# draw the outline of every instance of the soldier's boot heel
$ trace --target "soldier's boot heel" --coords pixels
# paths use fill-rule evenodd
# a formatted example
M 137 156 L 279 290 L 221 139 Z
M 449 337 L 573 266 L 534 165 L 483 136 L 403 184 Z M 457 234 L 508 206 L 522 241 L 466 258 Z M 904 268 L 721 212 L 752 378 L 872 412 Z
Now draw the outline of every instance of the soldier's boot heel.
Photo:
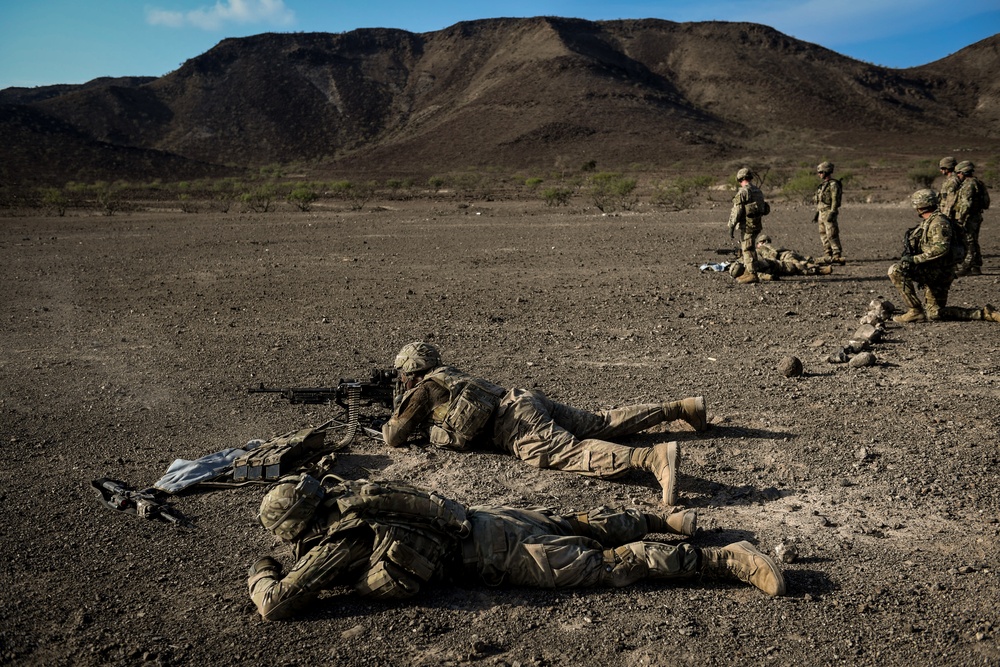
M 727 579 L 735 579 L 751 584 L 770 596 L 779 596 L 784 594 L 786 589 L 783 575 L 771 558 L 759 551 L 748 542 L 743 541 L 720 548 L 700 548 L 701 561 L 700 570 L 706 576 Z

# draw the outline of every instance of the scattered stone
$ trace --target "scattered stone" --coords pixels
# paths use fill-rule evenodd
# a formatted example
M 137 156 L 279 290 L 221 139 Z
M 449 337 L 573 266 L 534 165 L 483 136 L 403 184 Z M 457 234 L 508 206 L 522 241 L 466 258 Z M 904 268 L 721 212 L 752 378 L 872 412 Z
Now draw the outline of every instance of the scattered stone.
M 355 638 L 365 633 L 366 631 L 364 624 L 358 624 L 349 629 L 342 632 L 340 637 L 344 640 L 350 640 Z
M 798 552 L 796 546 L 791 543 L 782 542 L 777 545 L 774 550 L 779 561 L 783 563 L 792 563 L 796 561 L 798 557 Z
M 866 351 L 867 352 L 860 352 L 849 360 L 849 365 L 856 368 L 870 366 L 874 365 L 876 362 L 876 358 L 874 354 Z
M 835 364 L 846 363 L 851 359 L 844 349 L 830 355 L 827 359 L 828 363 Z
M 794 356 L 789 355 L 783 358 L 778 365 L 778 371 L 785 377 L 798 377 L 802 375 L 803 371 L 803 366 L 801 360 Z

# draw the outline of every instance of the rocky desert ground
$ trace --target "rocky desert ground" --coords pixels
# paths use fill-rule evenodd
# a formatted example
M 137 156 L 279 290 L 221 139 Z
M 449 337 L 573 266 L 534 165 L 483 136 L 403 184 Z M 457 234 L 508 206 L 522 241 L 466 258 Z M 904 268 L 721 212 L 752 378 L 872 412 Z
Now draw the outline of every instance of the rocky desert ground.
M 1000 663 L 1000 522 L 1000 324 L 975 322 L 890 325 L 872 367 L 854 368 L 825 360 L 848 341 L 874 297 L 900 301 L 885 275 L 915 214 L 900 204 L 846 204 L 841 217 L 847 264 L 832 274 L 739 286 L 727 274 L 698 271 L 729 245 L 723 207 L 670 212 L 649 209 L 609 216 L 581 206 L 550 208 L 531 202 L 459 203 L 451 199 L 374 203 L 361 211 L 192 214 L 160 209 L 112 216 L 10 217 L 0 223 L 4 328 L 0 397 L 5 601 L 0 610 L 0 663 L 19 665 L 729 665 L 995 665 Z M 539 386 L 556 400 L 591 409 L 704 394 L 713 426 L 701 434 L 678 422 L 631 439 L 638 446 L 675 439 L 682 443 L 681 502 L 700 511 L 700 546 L 748 539 L 765 551 L 793 543 L 799 558 L 784 565 L 789 595 L 773 600 L 746 586 L 695 580 L 617 590 L 542 590 L 442 587 L 401 606 L 373 604 L 336 590 L 296 622 L 264 623 L 257 616 L 244 588 L 247 566 L 269 553 L 289 564 L 291 555 L 254 522 L 262 487 L 185 494 L 171 501 L 197 524 L 189 531 L 102 508 L 89 482 L 104 476 L 147 487 L 177 458 L 191 458 L 326 420 L 333 410 L 246 394 L 252 384 L 324 386 L 387 366 L 400 346 L 416 338 L 435 342 L 448 362 L 507 386 Z M 529 467 L 493 451 L 466 454 L 418 448 L 389 451 L 373 440 L 358 440 L 338 457 L 342 476 L 410 479 L 464 502 L 546 506 L 569 512 L 599 505 L 643 506 L 659 499 L 656 481 L 644 473 L 608 482 Z M 983 227 L 984 275 L 956 280 L 951 303 L 1000 305 L 1000 242 L 992 211 Z M 780 244 L 813 254 L 820 246 L 807 209 L 781 204 L 764 225 Z M 776 368 L 787 354 L 803 360 L 804 376 L 786 379 Z

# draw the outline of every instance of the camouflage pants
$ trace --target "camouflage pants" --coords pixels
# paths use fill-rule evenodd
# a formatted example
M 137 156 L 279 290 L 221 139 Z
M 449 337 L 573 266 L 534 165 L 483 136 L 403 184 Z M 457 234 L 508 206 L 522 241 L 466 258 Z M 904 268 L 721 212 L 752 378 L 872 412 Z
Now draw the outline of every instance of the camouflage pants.
M 964 240 L 966 247 L 966 255 L 961 265 L 963 269 L 967 270 L 972 267 L 981 268 L 982 264 L 981 249 L 979 243 L 979 236 L 982 219 L 977 217 L 967 220 L 964 225 L 958 225 L 964 234 Z
M 493 440 L 497 447 L 538 468 L 555 469 L 603 478 L 617 477 L 631 468 L 630 461 L 633 448 L 603 440 L 637 433 L 662 422 L 667 418 L 662 404 L 642 404 L 594 413 L 554 402 L 538 390 L 512 389 L 502 398 L 497 411 Z
M 822 211 L 817 215 L 818 229 L 825 256 L 830 257 L 839 257 L 842 253 L 842 247 L 840 241 L 838 215 L 836 212 Z
M 943 311 L 947 305 L 948 294 L 954 278 L 954 268 L 947 264 L 939 266 L 933 264 L 912 265 L 906 270 L 901 264 L 897 263 L 890 266 L 888 273 L 890 279 L 900 292 L 904 301 L 910 309 L 924 310 L 929 319 L 940 319 Z M 925 292 L 925 304 L 921 304 L 915 288 L 922 285 Z
M 546 509 L 528 510 L 500 507 L 471 507 L 468 517 L 472 524 L 472 535 L 463 542 L 463 559 L 467 570 L 476 572 L 489 585 L 508 584 L 531 587 L 556 588 L 628 585 L 642 579 L 682 577 L 692 575 L 697 568 L 698 551 L 687 543 L 671 544 L 638 541 L 648 532 L 645 516 L 635 508 L 618 511 L 599 507 L 585 514 L 560 516 Z
M 752 272 L 756 273 L 756 268 L 758 260 L 758 255 L 756 249 L 757 238 L 762 230 L 762 225 L 758 222 L 751 220 L 738 228 L 742 231 L 741 246 L 742 259 L 744 267 L 753 267 Z

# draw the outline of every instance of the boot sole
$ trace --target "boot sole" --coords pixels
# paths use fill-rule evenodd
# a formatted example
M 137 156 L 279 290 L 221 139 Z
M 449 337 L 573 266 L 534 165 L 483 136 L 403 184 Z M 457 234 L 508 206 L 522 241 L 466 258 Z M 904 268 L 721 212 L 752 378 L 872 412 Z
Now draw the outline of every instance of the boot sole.
M 782 596 L 786 593 L 786 584 L 782 573 L 772 558 L 757 549 L 750 542 L 742 541 L 728 546 L 725 550 L 738 551 L 764 561 L 775 577 L 774 587 L 764 587 L 753 581 L 748 582 L 755 586 L 766 594 L 773 597 Z
M 667 444 L 667 461 L 669 476 L 668 483 L 663 489 L 662 500 L 664 504 L 671 506 L 676 505 L 677 497 L 677 472 L 679 468 L 680 449 L 679 445 L 676 441 L 672 441 Z

